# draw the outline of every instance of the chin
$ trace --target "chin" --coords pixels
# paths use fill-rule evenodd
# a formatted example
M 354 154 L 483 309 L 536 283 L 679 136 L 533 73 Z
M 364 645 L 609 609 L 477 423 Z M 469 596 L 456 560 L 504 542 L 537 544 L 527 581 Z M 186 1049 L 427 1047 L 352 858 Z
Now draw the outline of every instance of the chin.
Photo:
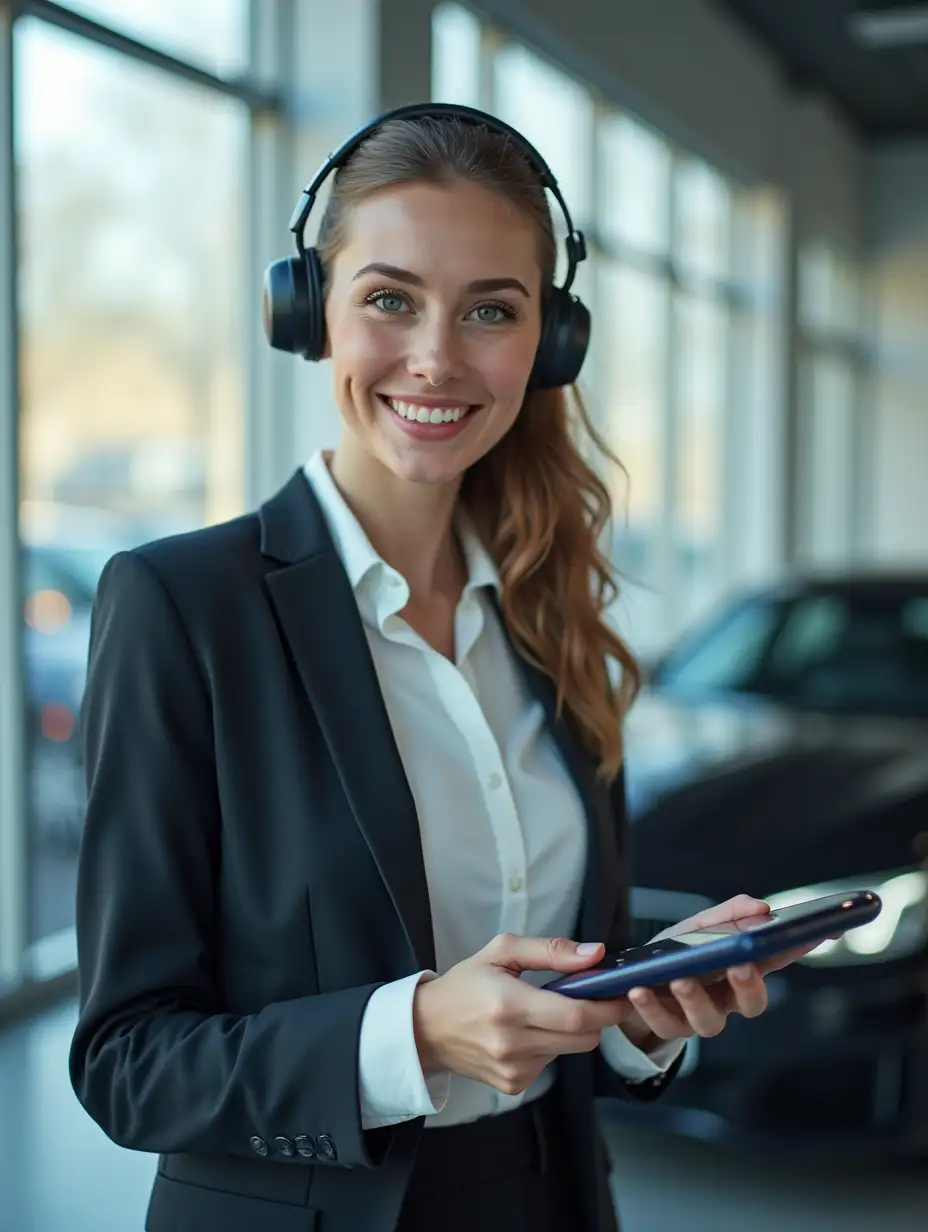
M 458 483 L 471 463 L 462 461 L 458 462 L 451 458 L 444 459 L 406 453 L 399 455 L 393 451 L 383 460 L 389 469 L 398 477 L 410 483 L 432 486 L 444 486 Z

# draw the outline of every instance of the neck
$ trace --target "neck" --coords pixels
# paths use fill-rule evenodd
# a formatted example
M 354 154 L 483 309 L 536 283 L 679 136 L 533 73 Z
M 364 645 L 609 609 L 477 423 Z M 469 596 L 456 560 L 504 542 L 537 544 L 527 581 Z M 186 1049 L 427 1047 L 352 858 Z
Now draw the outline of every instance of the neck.
M 324 455 L 333 479 L 361 525 L 376 552 L 405 578 L 414 602 L 425 602 L 440 595 L 457 597 L 464 584 L 466 568 L 453 531 L 453 517 L 460 484 L 432 485 L 411 483 L 398 477 L 374 459 L 357 460 L 351 451 L 337 449 Z

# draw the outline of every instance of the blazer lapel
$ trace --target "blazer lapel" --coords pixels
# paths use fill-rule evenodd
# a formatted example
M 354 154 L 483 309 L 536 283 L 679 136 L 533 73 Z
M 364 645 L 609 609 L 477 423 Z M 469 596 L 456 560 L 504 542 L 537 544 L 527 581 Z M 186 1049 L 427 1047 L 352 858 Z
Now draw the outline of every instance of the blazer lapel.
M 351 585 L 333 545 L 319 504 L 305 476 L 298 470 L 283 489 L 261 508 L 262 552 L 284 565 L 266 575 L 270 596 L 348 800 L 400 918 L 416 964 L 434 970 L 435 957 L 432 919 L 416 807 L 396 744 Z
M 587 824 L 587 854 L 581 904 L 575 940 L 604 941 L 610 933 L 615 894 L 611 892 L 608 878 L 622 876 L 622 871 L 615 869 L 614 849 L 609 843 L 609 832 L 614 823 L 608 787 L 597 777 L 595 764 L 566 719 L 556 717 L 556 687 L 550 678 L 515 652 L 524 678 L 531 692 L 545 709 L 548 725 L 581 798 Z

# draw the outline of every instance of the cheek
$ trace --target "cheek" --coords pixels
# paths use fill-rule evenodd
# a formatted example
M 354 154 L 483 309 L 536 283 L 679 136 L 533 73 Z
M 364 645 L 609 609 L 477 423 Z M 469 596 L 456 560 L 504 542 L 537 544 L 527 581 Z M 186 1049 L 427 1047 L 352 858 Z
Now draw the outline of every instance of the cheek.
M 395 347 L 391 346 L 385 332 L 372 329 L 365 321 L 355 320 L 335 323 L 330 336 L 330 347 L 336 373 L 341 379 L 355 380 L 363 383 L 368 378 L 373 379 L 380 375 L 396 361 Z
M 512 400 L 521 401 L 533 364 L 537 348 L 537 340 L 530 336 L 509 339 L 502 347 L 487 349 L 481 359 L 480 366 L 487 387 L 499 401 L 504 402 Z

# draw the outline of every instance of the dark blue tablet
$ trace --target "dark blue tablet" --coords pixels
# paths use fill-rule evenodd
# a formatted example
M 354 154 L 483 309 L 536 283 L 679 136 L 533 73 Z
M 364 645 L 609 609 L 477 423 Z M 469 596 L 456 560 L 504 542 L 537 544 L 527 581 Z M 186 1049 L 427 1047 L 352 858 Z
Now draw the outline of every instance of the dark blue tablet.
M 543 987 L 577 999 L 607 999 L 619 997 L 636 987 L 656 987 L 684 977 L 711 977 L 732 967 L 757 962 L 798 947 L 816 944 L 874 920 L 883 906 L 877 894 L 862 889 L 848 894 L 824 897 L 780 909 L 769 914 L 690 932 L 606 956 L 600 964 L 573 974 L 560 976 Z

